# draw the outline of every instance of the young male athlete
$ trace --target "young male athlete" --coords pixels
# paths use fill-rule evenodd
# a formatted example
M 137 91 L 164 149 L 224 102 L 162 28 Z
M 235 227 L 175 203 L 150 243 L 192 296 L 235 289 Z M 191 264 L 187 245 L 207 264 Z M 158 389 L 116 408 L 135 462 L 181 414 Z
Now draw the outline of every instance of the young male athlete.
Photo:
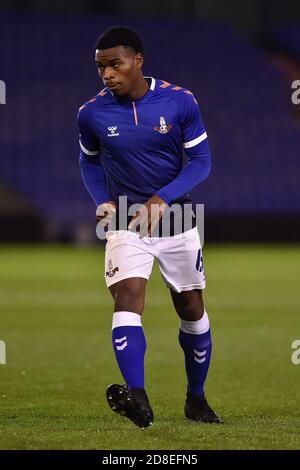
M 125 228 L 107 231 L 105 270 L 106 283 L 114 299 L 114 311 L 112 323 L 112 342 L 117 362 L 126 385 L 111 384 L 107 390 L 107 400 L 112 410 L 128 418 L 141 428 L 149 427 L 153 421 L 153 413 L 144 386 L 144 357 L 146 346 L 141 320 L 144 304 L 146 283 L 151 273 L 154 257 L 158 262 L 161 274 L 170 292 L 175 309 L 180 319 L 179 342 L 184 353 L 187 379 L 187 391 L 184 412 L 188 419 L 206 423 L 221 423 L 220 419 L 207 403 L 203 389 L 209 366 L 211 351 L 211 339 L 208 315 L 205 310 L 202 295 L 205 284 L 199 235 L 196 227 L 183 231 L 182 236 L 152 236 L 154 228 L 158 227 L 167 208 L 175 202 L 181 206 L 191 201 L 187 192 L 208 176 L 211 164 L 207 137 L 195 98 L 190 91 L 162 80 L 142 76 L 143 46 L 140 38 L 134 30 L 126 27 L 112 27 L 104 32 L 96 42 L 95 60 L 98 72 L 105 86 L 101 92 L 80 108 L 78 116 L 80 135 L 80 163 L 83 180 L 97 207 L 96 214 L 98 222 L 107 216 L 106 221 L 119 212 L 119 196 L 127 196 L 128 205 L 140 203 L 144 209 L 131 218 Z M 131 229 L 139 224 L 140 234 Z M 154 206 L 160 209 L 154 218 Z M 184 164 L 184 152 L 188 161 Z

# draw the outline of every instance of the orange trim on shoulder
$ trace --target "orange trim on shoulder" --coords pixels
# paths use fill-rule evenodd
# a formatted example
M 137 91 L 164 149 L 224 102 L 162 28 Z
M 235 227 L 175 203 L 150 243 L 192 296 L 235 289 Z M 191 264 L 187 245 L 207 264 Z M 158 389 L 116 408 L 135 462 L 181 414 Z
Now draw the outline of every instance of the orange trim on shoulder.
M 93 98 L 87 102 L 90 102 L 88 103 L 96 101 L 96 98 Z
M 182 89 L 182 87 L 176 86 L 172 88 L 172 90 L 177 91 Z
M 184 93 L 193 95 L 193 93 L 191 91 L 187 90 L 185 90 Z
M 160 86 L 162 88 L 166 88 L 172 85 L 170 83 L 163 80 L 160 81 L 163 82 Z
M 98 93 L 98 96 L 104 96 L 108 93 L 106 92 L 102 91 Z

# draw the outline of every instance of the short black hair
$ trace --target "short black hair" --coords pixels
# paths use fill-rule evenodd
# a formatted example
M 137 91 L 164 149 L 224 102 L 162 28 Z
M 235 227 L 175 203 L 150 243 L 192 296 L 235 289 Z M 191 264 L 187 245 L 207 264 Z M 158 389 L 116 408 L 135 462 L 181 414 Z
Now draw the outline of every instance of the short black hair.
M 122 26 L 115 26 L 107 29 L 103 32 L 97 40 L 95 47 L 100 50 L 106 49 L 122 45 L 122 46 L 131 48 L 137 53 L 143 53 L 143 46 L 141 38 L 138 34 L 134 29 Z

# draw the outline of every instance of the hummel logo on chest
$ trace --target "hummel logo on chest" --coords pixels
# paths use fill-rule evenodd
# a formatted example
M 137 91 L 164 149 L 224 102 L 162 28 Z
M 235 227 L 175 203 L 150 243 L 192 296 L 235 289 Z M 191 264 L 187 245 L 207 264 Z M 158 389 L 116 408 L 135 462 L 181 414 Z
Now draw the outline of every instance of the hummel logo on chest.
M 109 132 L 108 134 L 107 132 L 107 136 L 111 137 L 114 136 L 119 136 L 119 132 L 116 132 L 118 128 L 116 127 L 118 126 L 111 126 L 107 127 L 107 128 Z

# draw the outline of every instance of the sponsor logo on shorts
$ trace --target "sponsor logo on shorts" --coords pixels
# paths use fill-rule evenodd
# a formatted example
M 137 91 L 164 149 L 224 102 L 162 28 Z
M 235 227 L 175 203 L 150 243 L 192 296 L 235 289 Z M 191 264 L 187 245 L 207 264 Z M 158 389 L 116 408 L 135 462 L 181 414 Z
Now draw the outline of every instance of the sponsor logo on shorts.
M 114 268 L 111 260 L 109 260 L 108 263 L 108 271 L 106 271 L 106 276 L 111 277 L 112 277 L 116 274 L 115 273 L 119 271 L 119 267 L 116 267 Z

